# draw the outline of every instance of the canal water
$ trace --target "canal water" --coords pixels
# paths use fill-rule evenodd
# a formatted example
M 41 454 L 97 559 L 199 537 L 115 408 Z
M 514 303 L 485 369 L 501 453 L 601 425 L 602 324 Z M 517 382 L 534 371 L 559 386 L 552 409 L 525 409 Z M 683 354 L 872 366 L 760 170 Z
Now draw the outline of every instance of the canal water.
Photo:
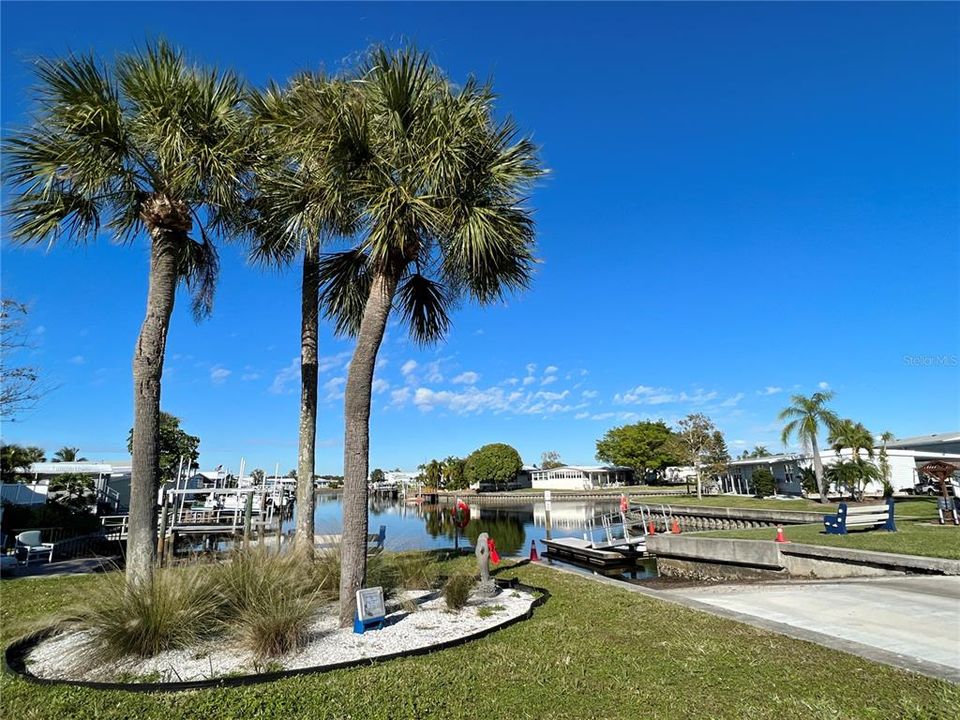
M 386 547 L 390 550 L 410 550 L 448 548 L 453 546 L 456 529 L 452 521 L 449 505 L 409 505 L 401 498 L 372 495 L 369 501 L 369 532 L 376 533 L 381 525 L 386 526 Z M 529 557 L 531 541 L 537 541 L 537 551 L 542 555 L 545 549 L 542 540 L 547 537 L 545 504 L 541 501 L 504 506 L 487 506 L 469 503 L 469 496 L 466 500 L 470 506 L 470 522 L 460 535 L 460 544 L 472 546 L 480 533 L 487 532 L 495 541 L 498 552 L 505 557 Z M 618 506 L 618 498 L 591 500 L 552 500 L 550 516 L 551 537 L 583 537 L 591 528 L 600 527 L 599 515 L 615 512 Z M 340 494 L 319 492 L 316 498 L 315 524 L 317 534 L 339 534 L 342 529 L 342 507 Z M 656 576 L 655 561 L 650 560 L 622 579 L 642 579 Z M 293 520 L 288 520 L 286 529 L 293 530 Z

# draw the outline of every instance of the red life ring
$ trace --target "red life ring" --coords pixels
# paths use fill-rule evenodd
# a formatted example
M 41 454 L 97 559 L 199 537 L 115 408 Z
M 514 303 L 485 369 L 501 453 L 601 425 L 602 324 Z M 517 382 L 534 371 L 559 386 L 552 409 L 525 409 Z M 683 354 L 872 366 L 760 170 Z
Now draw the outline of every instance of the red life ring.
M 462 530 L 470 523 L 470 508 L 466 503 L 459 499 L 458 499 L 451 511 L 451 515 L 455 526 Z

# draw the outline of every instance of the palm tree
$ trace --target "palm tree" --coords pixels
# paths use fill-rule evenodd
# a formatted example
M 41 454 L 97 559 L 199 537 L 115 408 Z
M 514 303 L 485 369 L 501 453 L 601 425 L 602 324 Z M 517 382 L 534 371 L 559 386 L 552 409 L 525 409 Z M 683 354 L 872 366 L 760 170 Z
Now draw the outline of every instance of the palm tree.
M 338 332 L 357 336 L 345 389 L 344 516 L 340 594 L 341 624 L 350 624 L 355 606 L 355 593 L 363 584 L 366 569 L 367 485 L 371 391 L 375 362 L 389 316 L 395 305 L 415 341 L 428 344 L 443 338 L 450 324 L 448 309 L 461 296 L 488 304 L 529 285 L 532 270 L 533 226 L 529 211 L 523 207 L 523 193 L 542 172 L 532 142 L 519 136 L 512 121 L 494 122 L 492 89 L 471 80 L 455 90 L 427 56 L 411 48 L 393 52 L 377 48 L 370 53 L 343 111 L 354 139 L 365 147 L 362 164 L 355 169 L 356 187 L 362 202 L 363 227 L 355 248 L 326 256 L 321 262 L 321 292 L 325 313 L 335 320 Z
M 53 243 L 64 237 L 78 244 L 95 239 L 103 228 L 118 242 L 128 244 L 144 233 L 149 241 L 150 265 L 146 313 L 136 344 L 133 363 L 134 395 L 133 461 L 126 577 L 130 583 L 150 581 L 155 554 L 156 491 L 159 475 L 159 431 L 161 382 L 167 334 L 177 288 L 182 282 L 192 291 L 194 315 L 198 318 L 210 313 L 218 266 L 212 235 L 223 230 L 223 210 L 239 202 L 239 184 L 253 148 L 247 133 L 243 83 L 233 74 L 189 65 L 180 51 L 160 40 L 137 52 L 120 56 L 110 67 L 89 56 L 71 55 L 63 59 L 37 61 L 36 118 L 32 126 L 12 135 L 6 142 L 7 176 L 15 195 L 7 212 L 12 218 L 11 237 L 21 243 Z
M 253 194 L 240 223 L 253 238 L 252 257 L 256 263 L 287 267 L 302 258 L 301 289 L 301 386 L 296 501 L 297 513 L 295 547 L 308 561 L 314 552 L 315 456 L 319 346 L 319 265 L 321 241 L 332 236 L 352 234 L 358 218 L 356 204 L 348 198 L 347 174 L 339 171 L 357 164 L 351 156 L 350 132 L 343 132 L 338 111 L 347 86 L 319 75 L 305 73 L 295 77 L 285 89 L 274 86 L 252 96 L 253 117 L 260 136 L 261 153 L 255 166 Z
M 833 424 L 830 428 L 828 442 L 838 455 L 843 448 L 850 448 L 854 459 L 860 458 L 860 450 L 865 450 L 869 458 L 873 457 L 874 438 L 867 428 L 861 423 L 856 423 L 850 419 L 842 419 Z
M 84 457 L 78 457 L 79 452 L 79 448 L 65 446 L 55 452 L 55 453 L 52 459 L 53 462 L 84 462 L 88 459 Z
M 751 457 L 755 458 L 766 457 L 770 455 L 769 451 L 766 447 L 761 445 L 756 445 L 750 454 Z
M 778 416 L 779 421 L 788 421 L 782 430 L 781 440 L 785 446 L 792 436 L 796 437 L 805 448 L 809 449 L 813 457 L 814 466 L 821 503 L 828 503 L 827 488 L 824 481 L 823 467 L 818 448 L 818 436 L 822 427 L 831 428 L 837 421 L 837 415 L 826 407 L 826 403 L 833 399 L 833 391 L 815 392 L 809 397 L 794 395 L 791 399 L 792 404 L 781 411 Z
M 847 488 L 851 494 L 851 499 L 860 500 L 863 496 L 863 490 L 868 482 L 881 480 L 881 475 L 876 465 L 862 457 L 854 457 L 849 459 L 842 459 L 830 466 L 825 472 L 826 481 L 835 485 L 842 498 L 843 489 Z
M 895 435 L 889 431 L 885 431 L 880 435 L 881 447 L 879 454 L 878 464 L 881 475 L 881 481 L 883 485 L 885 498 L 893 494 L 893 488 L 891 482 L 891 469 L 887 454 L 887 444 L 895 439 Z

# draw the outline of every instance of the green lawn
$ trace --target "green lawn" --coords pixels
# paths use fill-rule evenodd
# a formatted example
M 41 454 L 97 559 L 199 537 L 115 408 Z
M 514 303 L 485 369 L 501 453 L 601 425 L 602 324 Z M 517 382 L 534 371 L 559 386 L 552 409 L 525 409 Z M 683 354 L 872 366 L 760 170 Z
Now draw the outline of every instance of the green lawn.
M 169 720 L 181 718 L 511 718 L 571 718 L 758 718 L 810 720 L 844 718 L 937 718 L 960 701 L 960 688 L 744 625 L 545 568 L 530 566 L 506 573 L 549 589 L 554 595 L 534 618 L 471 644 L 422 657 L 392 661 L 370 667 L 296 678 L 253 687 L 170 694 L 138 694 L 36 686 L 6 674 L 0 681 L 0 716 L 18 720 L 43 718 Z M 38 580 L 18 579 L 0 583 L 2 635 L 7 642 L 21 625 L 63 606 L 71 594 L 92 586 L 91 578 Z
M 822 525 L 805 525 L 789 526 L 785 528 L 785 536 L 792 542 L 886 552 L 954 559 L 960 560 L 960 529 L 953 526 L 940 526 L 917 522 L 902 521 L 897 523 L 897 532 L 891 533 L 881 530 L 852 530 L 846 536 L 824 534 Z M 774 531 L 769 528 L 714 531 L 697 534 L 709 535 L 713 537 L 772 540 Z
M 716 507 L 732 507 L 750 509 L 766 509 L 790 511 L 804 511 L 828 514 L 835 514 L 838 503 L 830 503 L 823 505 L 816 501 L 803 498 L 784 500 L 769 498 L 762 499 L 742 496 L 708 496 L 698 499 L 694 496 L 682 495 L 684 496 L 655 496 L 643 499 L 650 504 L 665 504 Z M 937 517 L 936 498 L 910 498 L 895 500 L 895 513 L 897 517 Z M 870 499 L 867 503 L 876 504 L 884 501 Z

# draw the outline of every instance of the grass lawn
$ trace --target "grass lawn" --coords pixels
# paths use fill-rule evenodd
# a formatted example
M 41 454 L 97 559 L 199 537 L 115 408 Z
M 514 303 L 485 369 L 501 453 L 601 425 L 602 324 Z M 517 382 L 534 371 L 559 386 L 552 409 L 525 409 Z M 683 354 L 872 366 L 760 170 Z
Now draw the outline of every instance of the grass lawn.
M 702 506 L 707 507 L 732 507 L 750 509 L 765 509 L 791 511 L 804 511 L 828 514 L 835 514 L 838 503 L 830 503 L 823 505 L 816 501 L 803 498 L 784 500 L 769 498 L 764 499 L 742 496 L 706 496 L 699 500 L 694 496 L 682 495 L 684 496 L 657 496 L 643 499 L 652 504 L 664 504 Z M 900 517 L 919 517 L 924 518 L 937 516 L 936 498 L 906 498 L 895 500 L 895 516 Z M 884 501 L 872 499 L 867 501 L 868 504 L 876 504 Z
M 793 542 L 856 549 L 954 559 L 960 560 L 960 529 L 953 526 L 934 526 L 919 522 L 902 521 L 897 523 L 897 532 L 891 533 L 881 530 L 851 530 L 846 536 L 824 534 L 822 525 L 800 525 L 785 527 L 786 538 Z M 713 531 L 700 534 L 726 538 L 755 539 L 771 540 L 775 532 L 769 528 Z
M 537 718 L 764 718 L 813 720 L 831 718 L 945 718 L 960 700 L 958 687 L 744 625 L 545 568 L 530 566 L 503 573 L 549 589 L 554 595 L 531 619 L 471 644 L 422 657 L 391 661 L 370 667 L 296 678 L 247 688 L 210 690 L 171 694 L 140 694 L 33 685 L 7 674 L 0 679 L 0 716 L 20 720 L 44 718 L 106 719 L 251 718 Z M 93 586 L 90 578 L 38 580 L 19 579 L 0 582 L 0 615 L 3 640 L 8 642 L 21 625 L 63 606 L 71 594 Z

